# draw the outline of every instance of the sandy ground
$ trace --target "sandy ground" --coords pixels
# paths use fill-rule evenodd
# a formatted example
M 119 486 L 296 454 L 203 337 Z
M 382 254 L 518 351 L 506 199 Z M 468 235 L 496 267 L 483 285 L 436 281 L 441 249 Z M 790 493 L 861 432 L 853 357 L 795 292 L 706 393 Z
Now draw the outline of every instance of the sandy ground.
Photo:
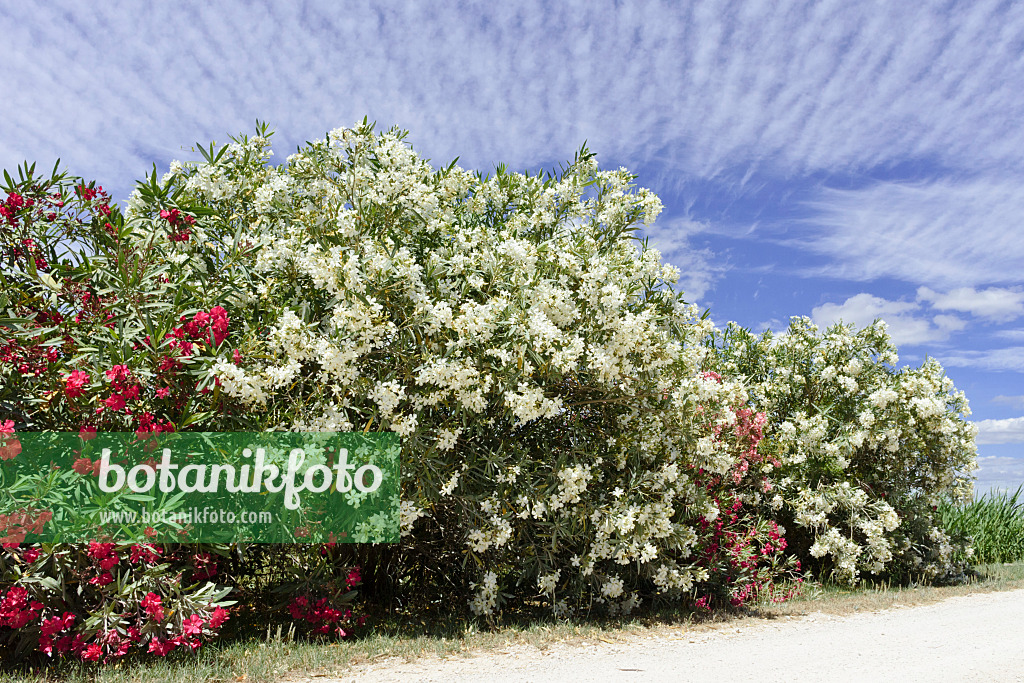
M 760 683 L 778 681 L 1024 681 L 1024 590 L 960 596 L 930 605 L 843 616 L 815 614 L 754 622 L 740 628 L 725 625 L 714 630 L 661 629 L 657 635 L 630 637 L 615 643 L 596 641 L 557 644 L 540 651 L 532 646 L 444 659 L 427 658 L 409 662 L 387 660 L 357 667 L 338 679 L 311 678 L 318 683 L 385 682 L 398 683 L 472 681 L 502 682 L 545 681 L 623 681 L 647 683 L 665 681 L 756 681 Z

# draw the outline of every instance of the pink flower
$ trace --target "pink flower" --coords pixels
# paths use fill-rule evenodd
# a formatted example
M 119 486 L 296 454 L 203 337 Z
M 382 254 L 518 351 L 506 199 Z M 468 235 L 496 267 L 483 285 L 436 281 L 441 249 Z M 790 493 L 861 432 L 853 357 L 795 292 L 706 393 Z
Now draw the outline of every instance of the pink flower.
M 89 384 L 90 380 L 90 375 L 80 370 L 73 370 L 65 380 L 65 394 L 69 399 L 73 399 L 83 395 L 85 386 Z
M 162 600 L 160 596 L 151 592 L 141 601 L 141 606 L 148 616 L 155 621 L 162 621 L 164 617 L 164 613 L 162 605 Z
M 164 388 L 157 389 L 155 393 L 158 398 L 167 398 L 170 394 L 170 387 L 162 387 Z
M 111 396 L 104 400 L 104 404 L 110 409 L 114 411 L 119 411 L 125 408 L 126 403 L 124 397 L 119 394 L 115 393 L 111 395 Z
M 110 382 L 128 378 L 130 375 L 130 370 L 126 365 L 120 364 L 114 366 L 109 370 L 104 373 L 106 377 Z
M 148 652 L 156 654 L 158 656 L 164 657 L 176 647 L 176 643 L 168 640 L 163 642 L 159 638 L 155 638 L 149 642 Z
M 88 661 L 98 661 L 103 654 L 100 644 L 92 643 L 82 651 L 81 659 Z
M 74 471 L 82 475 L 90 474 L 93 470 L 93 462 L 87 458 L 78 458 L 73 462 L 72 468 Z
M 184 620 L 182 626 L 182 633 L 186 635 L 200 635 L 202 631 L 203 621 L 198 615 L 193 615 Z
M 360 567 L 356 566 L 351 570 L 346 578 L 346 582 L 349 587 L 359 584 L 361 581 Z
M 218 606 L 211 614 L 207 624 L 213 629 L 218 629 L 229 617 L 229 612 Z
M 80 430 L 80 438 L 86 441 L 91 440 L 96 437 L 97 431 L 96 427 L 92 426 L 83 426 Z
M 0 460 L 7 460 L 15 458 L 23 450 L 19 439 L 10 437 L 15 433 L 13 420 L 6 420 L 0 424 Z

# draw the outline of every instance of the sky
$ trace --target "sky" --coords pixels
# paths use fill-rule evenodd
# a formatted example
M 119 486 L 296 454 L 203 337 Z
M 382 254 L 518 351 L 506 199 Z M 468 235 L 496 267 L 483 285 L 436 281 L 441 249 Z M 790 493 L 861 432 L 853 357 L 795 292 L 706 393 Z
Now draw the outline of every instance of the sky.
M 979 428 L 979 491 L 1024 483 L 1024 3 L 971 0 L 967 2 L 604 2 L 597 0 L 552 2 L 129 2 L 0 3 L 0 167 L 12 170 L 27 159 L 49 169 L 57 159 L 73 174 L 96 180 L 122 201 L 153 164 L 163 174 L 172 160 L 196 159 L 190 147 L 253 131 L 257 118 L 272 125 L 277 156 L 366 116 L 384 128 L 403 127 L 416 151 L 440 167 L 456 157 L 463 168 L 491 171 L 500 162 L 515 170 L 552 169 L 587 144 L 604 168 L 626 167 L 661 197 L 666 210 L 646 234 L 681 270 L 685 298 L 710 309 L 716 322 L 732 320 L 757 330 L 782 330 L 791 316 L 808 316 L 823 327 L 837 320 L 864 325 L 881 316 L 888 324 L 906 364 L 934 356 L 968 397 Z

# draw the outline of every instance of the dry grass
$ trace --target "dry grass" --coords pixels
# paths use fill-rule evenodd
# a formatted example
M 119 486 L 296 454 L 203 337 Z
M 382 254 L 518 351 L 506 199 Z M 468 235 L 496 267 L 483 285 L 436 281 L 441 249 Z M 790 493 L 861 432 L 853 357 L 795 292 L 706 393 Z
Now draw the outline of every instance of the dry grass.
M 525 647 L 544 649 L 558 643 L 616 642 L 645 637 L 677 635 L 682 631 L 694 633 L 761 623 L 766 619 L 821 613 L 841 615 L 931 603 L 957 595 L 1024 588 L 1024 564 L 986 566 L 971 584 L 946 587 L 892 587 L 884 585 L 853 589 L 831 586 L 810 586 L 800 596 L 788 602 L 705 618 L 670 610 L 650 609 L 626 621 L 593 619 L 569 622 L 526 614 L 496 630 L 482 630 L 474 623 L 454 616 L 442 608 L 436 616 L 384 622 L 368 638 L 333 644 L 288 642 L 286 638 L 261 636 L 208 646 L 194 656 L 180 656 L 158 661 L 140 660 L 106 668 L 79 665 L 48 668 L 40 672 L 0 672 L 0 682 L 25 683 L 52 680 L 112 683 L 167 683 L 208 681 L 257 683 L 344 675 L 353 665 L 386 659 L 411 660 L 423 657 L 444 657 Z

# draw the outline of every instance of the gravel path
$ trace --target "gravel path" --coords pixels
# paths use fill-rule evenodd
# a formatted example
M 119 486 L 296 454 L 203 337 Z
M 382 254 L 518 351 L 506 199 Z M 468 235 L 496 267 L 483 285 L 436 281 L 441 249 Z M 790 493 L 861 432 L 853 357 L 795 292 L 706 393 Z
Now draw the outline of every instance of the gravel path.
M 428 658 L 406 663 L 397 659 L 356 667 L 335 682 L 364 681 L 404 683 L 471 681 L 501 682 L 548 681 L 624 681 L 642 683 L 666 681 L 758 681 L 899 681 L 1024 681 L 1024 590 L 960 596 L 931 605 L 844 616 L 817 614 L 759 622 L 740 628 L 725 626 L 712 630 L 662 629 L 657 636 L 639 636 L 613 643 L 557 644 L 542 650 L 526 646 L 468 657 Z M 328 683 L 327 679 L 318 677 L 316 683 Z

